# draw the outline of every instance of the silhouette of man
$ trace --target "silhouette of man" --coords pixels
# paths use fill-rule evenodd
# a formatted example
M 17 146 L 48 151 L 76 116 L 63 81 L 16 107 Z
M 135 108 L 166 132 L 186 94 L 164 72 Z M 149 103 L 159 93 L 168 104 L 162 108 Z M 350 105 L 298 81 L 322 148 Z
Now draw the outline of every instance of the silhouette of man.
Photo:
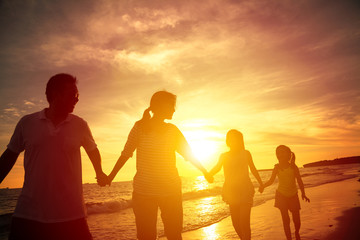
M 7 175 L 15 163 L 21 151 L 25 151 L 24 160 L 25 177 L 23 187 L 13 215 L 9 239 L 53 239 L 69 239 L 84 240 L 92 239 L 87 223 L 83 195 L 80 146 L 85 149 L 94 167 L 99 184 L 104 186 L 107 179 L 101 168 L 101 157 L 86 121 L 72 113 L 77 102 L 79 95 L 75 77 L 68 74 L 61 73 L 51 77 L 46 86 L 46 96 L 50 106 L 41 111 L 24 116 L 18 123 L 8 146 L 0 158 L 0 184 Z

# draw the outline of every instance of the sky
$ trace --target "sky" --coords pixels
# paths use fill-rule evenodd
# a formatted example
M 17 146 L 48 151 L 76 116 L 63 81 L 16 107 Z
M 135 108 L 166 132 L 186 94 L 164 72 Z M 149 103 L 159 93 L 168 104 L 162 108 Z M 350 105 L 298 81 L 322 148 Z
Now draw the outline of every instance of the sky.
M 356 1 L 315 0 L 311 1 L 288 1 L 282 0 L 252 1 L 219 0 L 183 1 L 127 1 L 107 0 L 79 1 L 1 0 L 0 8 L 0 152 L 5 150 L 16 124 L 21 116 L 41 110 L 48 106 L 45 96 L 45 86 L 50 76 L 63 72 L 77 76 L 80 100 L 73 112 L 87 121 L 101 153 L 104 172 L 109 173 L 121 153 L 131 128 L 148 106 L 153 93 L 160 90 L 167 90 L 177 95 L 177 108 L 171 123 L 177 125 L 189 142 L 195 154 L 208 170 L 215 165 L 221 152 L 227 151 L 225 137 L 228 130 L 237 129 L 244 134 L 245 147 L 251 152 L 255 165 L 259 169 L 270 169 L 277 163 L 275 148 L 281 144 L 289 146 L 296 155 L 296 163 L 300 166 L 308 162 L 360 155 L 360 4 Z M 23 154 L 0 187 L 21 187 L 23 180 Z M 114 181 L 131 180 L 135 172 L 135 159 L 131 158 L 118 174 Z M 89 160 L 82 149 L 83 182 L 95 182 L 95 173 Z M 178 168 L 181 176 L 200 175 L 196 168 L 178 156 Z

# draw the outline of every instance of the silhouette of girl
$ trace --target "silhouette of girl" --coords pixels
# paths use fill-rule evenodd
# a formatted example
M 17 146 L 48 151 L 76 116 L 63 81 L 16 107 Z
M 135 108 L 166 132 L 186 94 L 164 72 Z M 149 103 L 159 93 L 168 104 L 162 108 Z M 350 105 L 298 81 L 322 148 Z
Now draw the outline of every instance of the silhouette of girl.
M 253 162 L 250 152 L 245 149 L 242 133 L 236 130 L 230 130 L 226 136 L 226 143 L 230 149 L 230 151 L 226 152 L 221 155 L 217 164 L 210 172 L 211 176 L 220 171 L 223 166 L 224 171 L 225 181 L 223 187 L 223 200 L 230 205 L 229 206 L 231 215 L 232 223 L 240 239 L 247 240 L 251 239 L 250 218 L 251 208 L 253 203 L 254 187 L 249 176 L 249 168 L 261 186 L 262 185 L 262 181 Z
M 151 99 L 149 108 L 144 111 L 143 118 L 135 123 L 129 135 L 123 151 L 109 176 L 109 183 L 113 180 L 115 176 L 125 163 L 133 154 L 136 148 L 136 167 L 137 171 L 133 183 L 133 210 L 135 215 L 138 239 L 157 239 L 157 231 L 156 227 L 158 208 L 160 208 L 165 234 L 168 239 L 181 239 L 183 216 L 181 182 L 176 166 L 176 152 L 183 156 L 185 160 L 188 160 L 203 173 L 207 180 L 212 182 L 212 177 L 193 156 L 189 145 L 181 132 L 175 125 L 163 121 L 172 119 L 176 103 L 176 96 L 171 93 L 164 91 L 159 91 L 154 94 Z M 154 114 L 151 118 L 150 111 Z
M 291 211 L 295 228 L 295 236 L 297 240 L 300 240 L 299 232 L 301 223 L 300 218 L 300 204 L 297 192 L 296 180 L 298 184 L 302 194 L 302 199 L 308 202 L 310 202 L 309 198 L 306 197 L 303 183 L 298 168 L 295 164 L 295 154 L 291 152 L 290 148 L 284 145 L 279 145 L 276 150 L 276 154 L 279 162 L 280 163 L 275 165 L 271 176 L 268 182 L 258 189 L 261 192 L 268 186 L 272 185 L 274 183 L 276 176 L 278 176 L 279 184 L 275 194 L 275 207 L 279 208 L 282 217 L 283 225 L 285 233 L 287 240 L 292 239 L 291 235 L 290 224 L 290 219 L 288 211 Z

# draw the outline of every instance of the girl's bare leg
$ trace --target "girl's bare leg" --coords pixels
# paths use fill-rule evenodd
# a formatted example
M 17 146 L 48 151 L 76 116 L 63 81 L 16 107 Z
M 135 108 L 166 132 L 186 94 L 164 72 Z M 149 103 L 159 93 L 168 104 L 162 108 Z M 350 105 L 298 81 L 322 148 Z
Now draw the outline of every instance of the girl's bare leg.
M 290 224 L 290 219 L 287 208 L 286 210 L 280 209 L 282 218 L 284 231 L 286 236 L 287 240 L 291 240 L 292 239 L 291 235 Z
M 240 226 L 242 234 L 242 240 L 250 240 L 251 238 L 250 218 L 251 212 L 251 206 L 249 205 L 244 205 L 246 206 L 241 206 L 240 211 Z
M 229 205 L 231 216 L 232 223 L 234 228 L 238 235 L 241 240 L 242 238 L 242 230 L 240 226 L 240 206 L 238 205 L 229 204 Z
M 295 228 L 295 234 L 296 240 L 300 240 L 299 229 L 300 231 L 301 224 L 300 217 L 300 213 L 299 211 L 295 211 L 291 213 L 293 214 L 292 215 Z

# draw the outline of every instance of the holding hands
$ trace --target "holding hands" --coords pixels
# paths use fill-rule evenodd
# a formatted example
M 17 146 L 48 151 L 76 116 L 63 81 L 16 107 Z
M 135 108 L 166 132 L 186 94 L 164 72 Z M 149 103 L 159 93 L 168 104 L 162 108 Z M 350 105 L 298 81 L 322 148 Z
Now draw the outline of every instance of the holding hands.
M 213 183 L 214 179 L 213 175 L 209 173 L 206 171 L 205 173 L 204 171 L 204 176 L 206 180 L 210 183 Z
M 263 184 L 261 184 L 258 189 L 259 192 L 262 193 L 263 193 L 264 189 L 265 188 Z
M 105 185 L 109 185 L 110 187 L 111 182 L 109 178 L 106 174 L 102 172 L 103 173 L 97 174 L 97 176 L 96 177 L 98 185 L 102 187 L 107 186 Z

